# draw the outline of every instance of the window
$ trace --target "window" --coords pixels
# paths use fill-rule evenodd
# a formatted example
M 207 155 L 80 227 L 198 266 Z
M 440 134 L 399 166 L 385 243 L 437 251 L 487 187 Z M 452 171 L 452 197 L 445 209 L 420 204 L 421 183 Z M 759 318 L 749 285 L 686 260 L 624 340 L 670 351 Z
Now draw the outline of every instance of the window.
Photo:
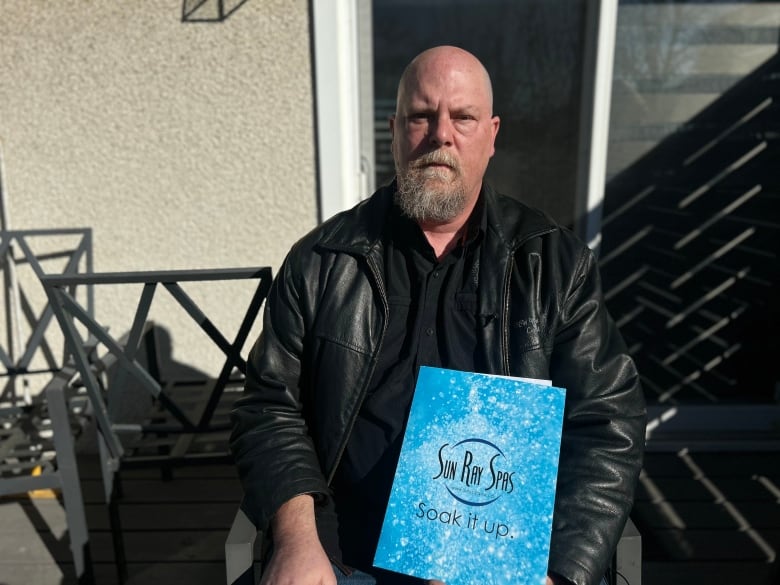
M 732 404 L 778 404 L 780 379 L 776 369 L 777 350 L 780 231 L 780 181 L 778 173 L 778 101 L 780 2 L 655 2 L 625 1 L 619 5 L 603 231 L 601 269 L 610 308 L 639 365 L 649 403 L 660 406 Z

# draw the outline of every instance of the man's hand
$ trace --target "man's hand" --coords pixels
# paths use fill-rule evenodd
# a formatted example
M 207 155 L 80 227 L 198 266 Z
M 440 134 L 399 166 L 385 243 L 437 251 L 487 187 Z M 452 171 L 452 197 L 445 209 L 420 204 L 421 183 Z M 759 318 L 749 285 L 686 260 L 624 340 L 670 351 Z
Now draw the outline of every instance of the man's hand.
M 272 522 L 274 548 L 273 553 L 260 581 L 260 585 L 336 585 L 336 579 L 331 563 L 318 538 L 314 516 L 313 498 L 308 495 L 301 495 L 291 499 L 280 507 Z

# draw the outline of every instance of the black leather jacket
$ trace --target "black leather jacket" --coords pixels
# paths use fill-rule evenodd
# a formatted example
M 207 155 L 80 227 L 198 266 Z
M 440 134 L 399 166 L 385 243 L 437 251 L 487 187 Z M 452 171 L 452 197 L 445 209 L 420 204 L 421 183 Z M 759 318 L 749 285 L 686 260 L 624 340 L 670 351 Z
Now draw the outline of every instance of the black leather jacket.
M 594 256 L 581 242 L 541 213 L 484 186 L 488 227 L 481 249 L 478 292 L 478 318 L 483 322 L 481 344 L 490 373 L 549 379 L 568 390 L 549 568 L 578 585 L 597 583 L 606 568 L 630 510 L 644 447 L 645 409 L 637 372 L 604 306 Z M 383 272 L 382 228 L 392 201 L 393 186 L 386 186 L 362 203 L 317 227 L 293 246 L 275 279 L 266 304 L 262 334 L 250 354 L 245 394 L 233 412 L 234 429 L 231 445 L 245 492 L 244 507 L 262 531 L 281 504 L 302 492 L 326 494 L 368 386 L 383 339 L 388 313 Z

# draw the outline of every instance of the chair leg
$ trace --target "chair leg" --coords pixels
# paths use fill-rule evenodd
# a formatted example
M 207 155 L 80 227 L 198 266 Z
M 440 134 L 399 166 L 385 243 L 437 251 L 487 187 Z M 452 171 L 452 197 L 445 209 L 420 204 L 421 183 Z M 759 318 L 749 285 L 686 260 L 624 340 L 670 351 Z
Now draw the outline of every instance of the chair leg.
M 119 500 L 121 496 L 120 480 L 119 473 L 115 473 L 114 489 L 108 504 L 109 520 L 111 529 L 113 546 L 118 578 L 120 585 L 126 583 L 128 578 L 127 562 L 125 553 L 125 549 L 119 506 Z
M 89 537 L 80 482 L 64 393 L 65 384 L 58 384 L 56 378 L 54 382 L 46 387 L 46 397 L 53 428 L 53 437 L 57 459 L 57 467 L 61 484 L 71 550 L 73 555 L 75 571 L 80 583 L 91 584 L 95 583 L 89 547 Z
M 85 563 L 85 568 L 83 573 L 78 575 L 78 585 L 95 585 L 96 581 L 89 547 L 86 545 L 83 551 L 83 556 Z
M 101 469 L 104 487 L 104 494 L 108 511 L 113 549 L 119 585 L 126 583 L 128 576 L 125 548 L 120 516 L 119 503 L 122 496 L 121 476 L 113 461 L 102 433 L 99 432 L 97 436 L 100 455 Z

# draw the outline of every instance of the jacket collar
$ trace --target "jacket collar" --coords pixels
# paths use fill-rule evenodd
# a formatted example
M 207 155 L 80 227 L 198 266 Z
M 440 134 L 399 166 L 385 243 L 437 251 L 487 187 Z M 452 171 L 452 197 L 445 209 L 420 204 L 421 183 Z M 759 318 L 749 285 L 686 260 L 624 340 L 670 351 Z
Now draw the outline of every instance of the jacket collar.
M 366 256 L 380 243 L 386 221 L 393 203 L 393 197 L 395 190 L 395 180 L 377 190 L 371 197 L 359 203 L 352 208 L 333 217 L 322 226 L 325 234 L 319 244 L 326 248 L 351 252 Z
M 496 235 L 506 248 L 510 251 L 514 251 L 529 239 L 553 231 L 558 228 L 557 224 L 542 211 L 528 206 L 514 198 L 498 193 L 488 183 L 483 183 L 482 196 L 486 199 L 488 231 Z
M 384 226 L 391 208 L 396 185 L 394 181 L 377 190 L 370 198 L 361 202 L 351 209 L 340 214 L 329 220 L 322 226 L 325 234 L 319 245 L 329 249 L 347 251 L 361 255 L 369 255 L 381 242 Z M 539 210 L 529 207 L 515 199 L 499 194 L 488 183 L 483 183 L 481 197 L 484 197 L 487 209 L 487 229 L 490 234 L 494 234 L 509 251 L 515 250 L 526 241 L 531 238 L 557 229 L 555 222 Z

